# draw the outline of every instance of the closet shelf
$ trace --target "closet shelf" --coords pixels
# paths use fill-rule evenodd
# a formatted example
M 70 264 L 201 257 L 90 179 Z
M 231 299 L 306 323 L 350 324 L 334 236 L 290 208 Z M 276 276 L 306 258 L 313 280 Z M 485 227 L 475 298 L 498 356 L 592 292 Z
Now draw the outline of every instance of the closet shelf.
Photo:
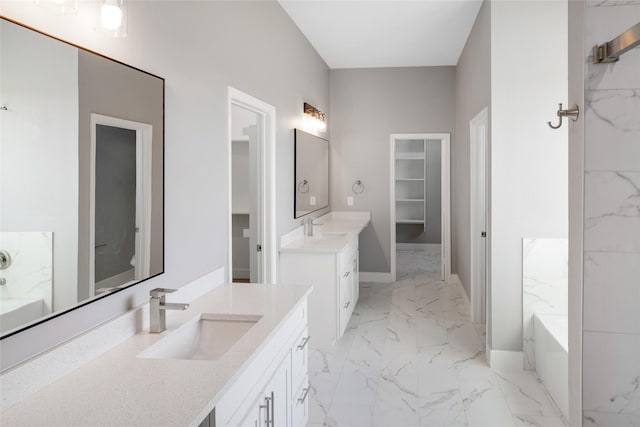
M 394 180 L 399 181 L 424 181 L 424 178 L 397 178 Z
M 396 199 L 397 202 L 424 202 L 424 199 L 410 198 L 404 198 L 400 199 Z
M 424 224 L 425 221 L 421 219 L 411 220 L 413 219 L 399 219 L 401 220 L 396 220 L 396 223 L 401 224 Z
M 403 153 L 396 153 L 396 160 L 424 160 L 425 158 L 425 153 L 423 152 L 405 152 Z

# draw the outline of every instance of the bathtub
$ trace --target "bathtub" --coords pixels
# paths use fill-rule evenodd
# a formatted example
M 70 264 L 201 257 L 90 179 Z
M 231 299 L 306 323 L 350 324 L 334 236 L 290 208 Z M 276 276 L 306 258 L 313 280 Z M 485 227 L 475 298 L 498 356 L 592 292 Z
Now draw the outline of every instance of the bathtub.
M 569 406 L 568 399 L 568 317 L 561 315 L 542 314 L 534 313 L 534 345 L 536 370 L 542 382 L 565 418 L 568 419 Z

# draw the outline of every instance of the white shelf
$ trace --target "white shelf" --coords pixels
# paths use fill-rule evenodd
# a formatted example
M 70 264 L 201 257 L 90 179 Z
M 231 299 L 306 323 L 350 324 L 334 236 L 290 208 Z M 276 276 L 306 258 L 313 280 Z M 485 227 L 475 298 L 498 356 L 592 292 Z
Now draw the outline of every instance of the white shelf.
M 395 150 L 394 154 L 395 158 L 395 166 L 396 198 L 395 202 L 396 210 L 396 224 L 425 224 L 425 195 L 424 195 L 426 180 L 425 172 L 426 154 L 426 142 L 422 139 L 408 139 L 406 140 L 396 140 Z
M 425 153 L 423 152 L 404 152 L 402 153 L 396 153 L 396 160 L 424 160 L 425 158 Z

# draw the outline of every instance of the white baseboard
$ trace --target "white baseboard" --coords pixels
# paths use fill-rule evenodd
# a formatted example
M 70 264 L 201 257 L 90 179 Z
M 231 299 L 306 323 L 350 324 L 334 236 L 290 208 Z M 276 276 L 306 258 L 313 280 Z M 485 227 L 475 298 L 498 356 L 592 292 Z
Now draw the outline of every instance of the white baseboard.
M 234 279 L 239 278 L 250 278 L 250 269 L 248 268 L 234 268 L 233 271 L 233 277 Z
M 492 370 L 523 370 L 524 362 L 523 351 L 508 351 L 494 350 L 487 346 L 487 360 Z
M 382 283 L 393 283 L 393 279 L 391 273 L 369 272 L 359 272 L 359 282 Z
M 469 298 L 465 291 L 463 286 L 458 275 L 456 274 L 451 274 L 448 283 L 449 285 L 457 287 L 460 293 L 463 295 L 465 304 L 467 309 L 470 313 L 471 306 Z

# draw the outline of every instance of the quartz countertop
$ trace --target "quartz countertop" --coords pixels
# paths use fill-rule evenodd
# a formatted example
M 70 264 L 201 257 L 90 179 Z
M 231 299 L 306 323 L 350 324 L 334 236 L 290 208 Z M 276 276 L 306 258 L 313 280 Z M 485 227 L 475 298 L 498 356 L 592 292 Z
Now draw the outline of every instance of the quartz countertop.
M 247 284 L 223 284 L 192 302 L 187 310 L 167 316 L 167 330 L 158 334 L 151 334 L 145 330 L 51 384 L 21 400 L 0 414 L 0 423 L 3 427 L 33 425 L 62 426 L 134 425 L 179 426 L 197 425 L 216 404 L 233 382 L 259 353 L 264 346 L 310 292 L 312 287 L 302 286 Z M 149 359 L 136 356 L 189 320 L 198 317 L 202 313 L 258 315 L 263 316 L 227 353 L 217 360 Z
M 314 236 L 304 236 L 303 227 L 300 227 L 285 235 L 281 239 L 281 243 L 280 252 L 298 252 L 335 253 L 339 252 L 355 237 L 357 237 L 370 222 L 370 212 L 331 212 L 314 220 Z

